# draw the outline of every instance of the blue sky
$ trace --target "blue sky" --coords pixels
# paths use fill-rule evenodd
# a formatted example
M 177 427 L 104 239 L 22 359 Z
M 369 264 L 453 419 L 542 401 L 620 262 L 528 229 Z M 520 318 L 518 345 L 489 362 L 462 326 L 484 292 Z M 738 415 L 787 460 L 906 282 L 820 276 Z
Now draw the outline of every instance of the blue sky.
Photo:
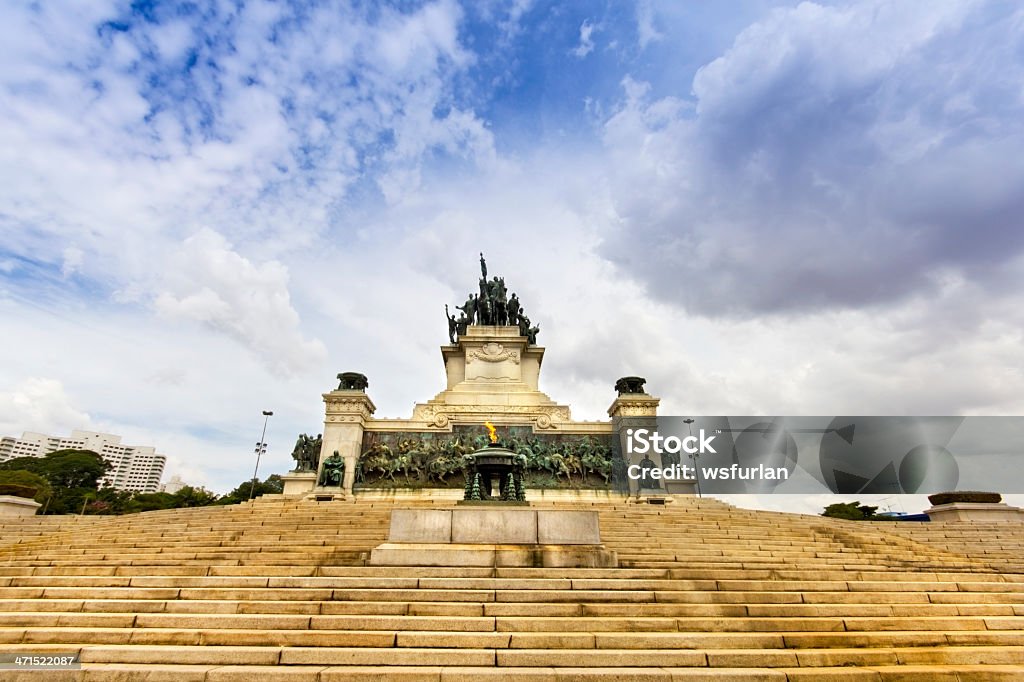
M 461 302 L 474 282 L 477 251 L 518 291 L 548 350 L 542 384 L 580 418 L 602 418 L 616 376 L 639 373 L 674 414 L 1019 414 L 1024 412 L 1021 285 L 1024 272 L 1024 9 L 1008 2 L 622 3 L 440 1 L 397 3 L 9 3 L 0 10 L 0 310 L 6 322 L 0 371 L 0 427 L 4 434 L 86 427 L 110 430 L 168 453 L 168 472 L 225 491 L 246 477 L 261 409 L 273 409 L 267 470 L 285 471 L 296 433 L 319 431 L 321 398 L 339 370 L 365 371 L 380 416 L 403 417 L 442 387 L 436 346 L 446 340 L 442 305 Z

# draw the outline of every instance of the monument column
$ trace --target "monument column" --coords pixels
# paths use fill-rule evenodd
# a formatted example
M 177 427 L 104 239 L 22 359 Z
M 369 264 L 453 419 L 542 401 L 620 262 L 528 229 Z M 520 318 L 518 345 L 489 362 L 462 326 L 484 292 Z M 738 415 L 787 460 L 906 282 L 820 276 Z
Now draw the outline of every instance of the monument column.
M 613 429 L 616 434 L 620 450 L 627 465 L 640 463 L 632 461 L 627 453 L 626 440 L 626 429 L 644 428 L 653 430 L 657 425 L 657 409 L 661 399 L 648 394 L 644 389 L 645 379 L 641 377 L 622 377 L 615 383 L 615 390 L 619 393 L 607 411 L 612 420 Z M 646 489 L 639 480 L 627 479 L 630 495 Z
M 351 494 L 354 482 L 356 464 L 360 455 L 366 421 L 370 419 L 375 411 L 375 406 L 365 392 L 368 383 L 364 375 L 353 373 L 344 373 L 338 375 L 341 382 L 338 389 L 322 395 L 325 405 L 325 416 L 323 441 L 318 463 L 317 472 L 319 483 L 324 461 L 336 451 L 344 458 L 345 465 L 342 489 L 347 496 Z
M 618 395 L 608 410 L 608 415 L 613 419 L 620 419 L 631 418 L 648 420 L 641 423 L 646 426 L 652 426 L 656 423 L 651 420 L 657 417 L 657 409 L 661 399 L 648 394 L 644 389 L 645 379 L 638 377 L 623 377 L 616 382 L 615 389 Z

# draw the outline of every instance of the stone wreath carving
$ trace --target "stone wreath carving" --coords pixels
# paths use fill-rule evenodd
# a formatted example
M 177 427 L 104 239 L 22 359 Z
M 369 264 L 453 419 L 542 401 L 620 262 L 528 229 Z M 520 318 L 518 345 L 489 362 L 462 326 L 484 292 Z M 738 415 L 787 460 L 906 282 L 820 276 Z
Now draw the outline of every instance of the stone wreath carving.
M 502 344 L 494 342 L 489 342 L 480 348 L 470 350 L 468 354 L 469 358 L 475 360 L 481 360 L 487 362 L 499 362 L 507 360 L 511 360 L 514 364 L 519 364 L 520 360 L 518 351 L 514 349 L 506 349 Z

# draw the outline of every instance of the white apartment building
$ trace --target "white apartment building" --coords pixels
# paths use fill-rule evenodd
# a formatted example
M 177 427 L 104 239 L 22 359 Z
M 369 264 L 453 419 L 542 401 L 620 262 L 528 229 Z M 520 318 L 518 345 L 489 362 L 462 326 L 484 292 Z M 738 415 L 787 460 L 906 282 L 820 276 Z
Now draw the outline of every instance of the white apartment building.
M 120 435 L 74 430 L 69 437 L 53 436 L 32 432 L 24 432 L 21 438 L 5 437 L 0 438 L 0 462 L 23 456 L 42 457 L 49 453 L 64 449 L 81 449 L 96 452 L 112 465 L 107 475 L 100 480 L 101 487 L 111 487 L 121 490 L 137 492 L 157 492 L 167 457 L 155 452 L 155 447 L 149 446 L 122 445 Z

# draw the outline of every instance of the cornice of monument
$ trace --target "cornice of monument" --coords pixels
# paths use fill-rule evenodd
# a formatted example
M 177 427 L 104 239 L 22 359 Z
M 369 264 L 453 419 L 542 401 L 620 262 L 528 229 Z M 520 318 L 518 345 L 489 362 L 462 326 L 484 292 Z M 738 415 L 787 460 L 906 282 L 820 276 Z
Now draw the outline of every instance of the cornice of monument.
M 361 390 L 345 390 L 339 389 L 322 395 L 325 405 L 327 421 L 364 421 L 371 418 L 376 410 L 376 406 L 365 392 Z
M 613 402 L 607 411 L 610 417 L 639 416 L 655 416 L 661 399 L 644 393 L 639 394 L 620 394 Z

